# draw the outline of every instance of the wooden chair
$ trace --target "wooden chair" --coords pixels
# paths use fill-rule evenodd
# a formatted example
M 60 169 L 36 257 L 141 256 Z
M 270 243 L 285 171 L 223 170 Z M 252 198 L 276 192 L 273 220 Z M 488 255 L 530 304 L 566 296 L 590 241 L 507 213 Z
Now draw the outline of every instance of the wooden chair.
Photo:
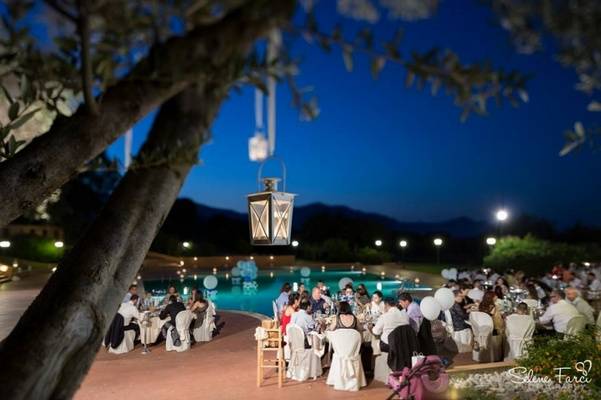
M 260 387 L 264 379 L 264 369 L 276 369 L 278 380 L 278 387 L 281 388 L 285 378 L 286 368 L 282 343 L 283 339 L 281 331 L 276 320 L 266 320 L 261 324 L 269 336 L 265 339 L 261 339 L 257 340 L 257 387 Z M 269 355 L 266 357 L 266 352 Z

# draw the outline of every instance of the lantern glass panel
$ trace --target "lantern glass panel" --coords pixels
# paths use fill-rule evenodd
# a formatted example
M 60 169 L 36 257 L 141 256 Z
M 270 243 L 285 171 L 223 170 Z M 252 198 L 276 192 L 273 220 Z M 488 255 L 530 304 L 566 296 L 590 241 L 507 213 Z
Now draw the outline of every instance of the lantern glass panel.
M 265 200 L 260 200 L 250 201 L 251 232 L 253 240 L 265 240 L 269 239 L 269 225 L 270 221 L 269 210 L 269 202 L 266 198 Z
M 292 214 L 292 206 L 293 202 L 292 198 L 285 198 L 278 196 L 273 196 L 274 218 L 274 234 L 276 240 L 283 240 L 287 241 L 289 237 L 290 233 L 290 225 Z

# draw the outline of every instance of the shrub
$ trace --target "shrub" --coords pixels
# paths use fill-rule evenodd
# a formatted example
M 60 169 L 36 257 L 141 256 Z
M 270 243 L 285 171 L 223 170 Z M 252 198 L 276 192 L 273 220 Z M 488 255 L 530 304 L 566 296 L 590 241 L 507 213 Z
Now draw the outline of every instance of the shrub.
M 587 377 L 592 380 L 590 384 L 601 391 L 601 343 L 596 342 L 595 331 L 590 328 L 578 335 L 565 340 L 558 337 L 535 337 L 532 343 L 527 347 L 528 353 L 526 357 L 518 360 L 518 365 L 533 370 L 536 375 L 555 378 L 557 372 L 553 369 L 561 367 L 571 367 L 574 374 L 574 365 L 580 361 L 591 360 L 592 367 Z

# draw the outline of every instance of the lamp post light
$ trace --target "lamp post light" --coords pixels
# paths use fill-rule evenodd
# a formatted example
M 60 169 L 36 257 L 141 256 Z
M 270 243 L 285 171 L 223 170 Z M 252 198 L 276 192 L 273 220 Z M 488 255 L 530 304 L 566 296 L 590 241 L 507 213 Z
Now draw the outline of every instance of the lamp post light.
M 433 241 L 434 246 L 436 247 L 436 251 L 437 265 L 440 264 L 440 248 L 443 244 L 443 240 L 440 238 L 435 238 Z
M 59 249 L 63 248 L 64 246 L 64 242 L 62 241 L 56 241 L 54 244 L 55 247 Z
M 503 235 L 502 234 L 502 226 L 509 217 L 509 213 L 506 209 L 502 208 L 496 211 L 495 216 L 497 223 L 497 228 L 499 236 Z
M 292 240 L 291 246 L 295 248 L 299 246 L 300 243 L 296 240 L 294 240 L 293 242 Z
M 185 249 L 190 249 L 191 247 L 191 243 L 187 241 L 183 241 L 185 242 L 182 242 L 182 247 Z
M 399 243 L 399 247 L 400 245 L 402 255 L 401 256 L 401 261 L 404 261 L 404 257 L 406 246 L 407 248 L 408 242 L 405 240 L 401 240 Z
M 376 245 L 374 246 L 381 247 L 383 244 L 382 240 L 378 239 L 376 240 L 375 240 L 374 244 Z
M 11 242 L 7 240 L 3 240 L 1 241 L 0 242 L 0 248 L 10 248 L 11 246 Z

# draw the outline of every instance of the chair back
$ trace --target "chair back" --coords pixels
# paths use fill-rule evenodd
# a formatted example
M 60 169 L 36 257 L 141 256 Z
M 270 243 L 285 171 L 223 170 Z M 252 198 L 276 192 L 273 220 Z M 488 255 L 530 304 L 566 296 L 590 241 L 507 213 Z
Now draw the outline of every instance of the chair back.
M 512 358 L 520 358 L 523 354 L 524 345 L 531 340 L 535 327 L 534 319 L 529 315 L 524 315 L 512 314 L 505 319 L 506 327 L 507 339 L 509 343 Z
M 328 338 L 335 354 L 343 358 L 352 358 L 359 357 L 362 339 L 360 333 L 353 329 L 338 329 L 328 333 Z
M 492 317 L 486 313 L 477 311 L 470 312 L 469 318 L 470 324 L 472 328 L 474 336 L 474 340 L 479 344 L 480 348 L 486 349 L 488 344 L 488 340 L 492 335 L 494 327 Z
M 275 300 L 272 301 L 272 305 L 274 316 L 274 320 L 279 321 L 279 314 L 277 305 L 275 301 Z
M 578 334 L 584 330 L 585 328 L 586 322 L 586 318 L 582 315 L 576 315 L 569 320 L 566 329 L 565 336 L 574 336 Z
M 181 340 L 189 340 L 189 328 L 192 321 L 195 315 L 189 310 L 185 310 L 180 312 L 176 315 L 175 322 Z
M 444 313 L 445 320 L 446 326 L 445 326 L 448 333 L 453 334 L 454 331 L 453 322 L 450 310 L 445 310 Z
M 287 342 L 290 346 L 291 352 L 300 351 L 304 351 L 305 336 L 303 330 L 299 326 L 295 324 L 289 323 L 286 328 Z

